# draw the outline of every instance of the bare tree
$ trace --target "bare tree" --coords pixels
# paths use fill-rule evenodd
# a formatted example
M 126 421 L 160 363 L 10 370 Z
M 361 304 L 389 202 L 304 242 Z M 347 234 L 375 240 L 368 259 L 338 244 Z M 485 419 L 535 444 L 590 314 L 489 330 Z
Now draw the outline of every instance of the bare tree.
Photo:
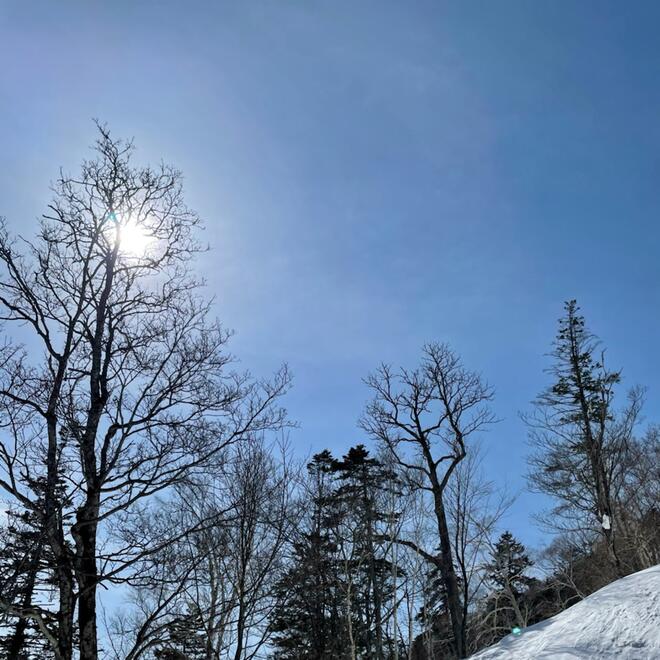
M 200 282 L 192 275 L 190 264 L 199 247 L 194 236 L 200 219 L 184 204 L 180 173 L 169 166 L 132 167 L 132 143 L 115 139 L 100 125 L 95 158 L 84 162 L 79 176 L 60 175 L 54 187 L 54 197 L 35 240 L 12 241 L 4 230 L 0 238 L 0 301 L 2 320 L 30 335 L 30 352 L 12 338 L 3 346 L 0 364 L 0 412 L 5 433 L 0 448 L 0 486 L 13 504 L 37 515 L 42 533 L 36 549 L 47 546 L 55 557 L 54 578 L 59 588 L 52 612 L 44 608 L 25 610 L 3 596 L 1 607 L 15 616 L 35 618 L 58 658 L 72 657 L 75 610 L 81 659 L 97 658 L 97 593 L 99 585 L 121 581 L 145 555 L 157 551 L 168 539 L 134 539 L 126 548 L 103 542 L 103 529 L 116 515 L 141 505 L 187 479 L 191 471 L 209 469 L 225 447 L 251 434 L 283 425 L 285 413 L 274 405 L 290 380 L 284 369 L 269 383 L 230 370 L 231 357 L 224 350 L 229 334 L 209 318 L 210 302 L 200 295 Z M 38 478 L 46 482 L 42 499 L 34 489 Z
M 297 481 L 296 470 L 285 450 L 281 454 L 281 459 L 278 463 L 263 445 L 254 445 L 249 452 L 241 451 L 238 456 L 239 462 L 229 473 L 232 507 L 237 518 L 236 524 L 230 527 L 229 566 L 225 573 L 229 580 L 235 601 L 232 619 L 235 623 L 233 660 L 248 660 L 258 654 L 270 637 L 269 619 L 276 603 L 273 589 L 283 570 L 283 561 L 291 540 L 297 518 L 294 514 L 294 491 Z
M 464 368 L 458 356 L 444 344 L 429 344 L 424 347 L 421 365 L 413 371 L 402 369 L 395 372 L 386 364 L 365 380 L 375 395 L 361 421 L 362 428 L 386 445 L 402 468 L 417 475 L 417 486 L 431 493 L 440 553 L 421 547 L 408 539 L 397 539 L 398 543 L 407 546 L 439 568 L 445 590 L 456 655 L 464 658 L 466 651 L 466 633 L 463 600 L 457 577 L 447 510 L 446 493 L 448 485 L 457 468 L 468 452 L 468 440 L 495 419 L 487 405 L 493 393 L 479 375 Z
M 145 562 L 142 571 L 147 577 L 133 583 L 133 611 L 114 616 L 110 631 L 116 646 L 115 657 L 130 660 L 187 652 L 190 658 L 209 660 L 247 660 L 259 657 L 271 634 L 268 620 L 277 602 L 274 586 L 281 575 L 283 562 L 295 524 L 294 489 L 298 480 L 296 470 L 284 445 L 278 458 L 261 439 L 254 439 L 233 449 L 221 473 L 182 488 L 174 505 L 179 514 L 169 519 L 168 525 L 184 530 L 197 527 L 197 531 L 181 537 L 180 541 L 165 549 L 154 562 Z M 201 529 L 201 522 L 213 520 L 212 524 Z M 141 520 L 132 527 L 143 527 L 145 522 Z M 198 640 L 193 653 L 191 640 Z
M 482 467 L 482 456 L 480 447 L 477 443 L 473 449 L 459 465 L 455 472 L 455 478 L 449 481 L 446 494 L 447 508 L 454 555 L 462 590 L 463 620 L 466 624 L 466 641 L 470 652 L 477 651 L 475 638 L 478 631 L 471 630 L 479 624 L 470 620 L 469 615 L 482 598 L 488 575 L 488 564 L 489 554 L 494 546 L 494 538 L 499 523 L 513 502 L 513 498 L 503 490 L 498 490 L 493 482 L 486 479 Z
M 629 570 L 636 571 L 653 566 L 660 563 L 660 426 L 651 426 L 641 438 L 632 438 L 628 443 L 626 452 L 619 470 L 616 491 L 619 513 L 618 518 L 620 530 L 619 543 L 623 560 Z

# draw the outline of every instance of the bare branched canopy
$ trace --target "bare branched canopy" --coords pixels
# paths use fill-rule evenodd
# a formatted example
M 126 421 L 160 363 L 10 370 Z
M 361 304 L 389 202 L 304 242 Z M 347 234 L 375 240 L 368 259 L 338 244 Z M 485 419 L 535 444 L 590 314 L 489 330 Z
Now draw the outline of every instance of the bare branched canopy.
M 424 347 L 421 366 L 414 370 L 401 369 L 395 372 L 387 365 L 383 365 L 365 380 L 375 395 L 361 421 L 362 428 L 372 436 L 385 442 L 402 466 L 422 473 L 429 478 L 443 464 L 447 465 L 439 483 L 444 487 L 456 466 L 466 455 L 466 443 L 470 437 L 494 422 L 495 418 L 487 404 L 492 398 L 492 390 L 477 373 L 466 370 L 457 355 L 445 344 L 429 344 Z M 416 455 L 422 462 L 411 462 Z
M 446 490 L 461 461 L 467 456 L 469 440 L 496 420 L 488 405 L 493 395 L 492 390 L 477 373 L 465 369 L 460 359 L 447 345 L 432 343 L 424 347 L 420 366 L 414 370 L 401 369 L 395 372 L 386 364 L 365 380 L 375 394 L 361 421 L 362 429 L 385 445 L 400 468 L 406 472 L 415 487 L 430 492 L 433 502 L 440 553 L 423 548 L 409 538 L 399 538 L 396 542 L 411 549 L 439 568 L 444 585 L 451 621 L 454 649 L 457 657 L 464 657 L 466 652 L 466 622 L 464 600 L 459 588 L 455 565 L 456 558 L 448 522 Z
M 96 657 L 96 589 L 101 583 L 121 580 L 142 555 L 160 544 L 142 539 L 133 546 L 99 545 L 104 521 L 186 480 L 193 470 L 209 469 L 227 446 L 248 436 L 285 425 L 285 414 L 276 401 L 290 385 L 286 368 L 269 381 L 258 381 L 231 368 L 232 358 L 225 348 L 230 334 L 210 317 L 210 305 L 190 264 L 201 248 L 195 236 L 201 227 L 199 218 L 184 202 L 180 172 L 166 165 L 139 167 L 132 165 L 133 144 L 114 139 L 101 124 L 93 158 L 83 163 L 79 176 L 60 175 L 53 188 L 54 198 L 34 240 L 13 240 L 4 228 L 0 236 L 0 317 L 5 323 L 6 340 L 0 351 L 0 486 L 10 507 L 30 512 L 42 536 L 26 561 L 37 566 L 46 546 L 54 556 L 53 579 L 57 584 L 57 606 L 12 603 L 10 584 L 3 585 L 3 607 L 15 615 L 37 617 L 58 658 L 72 657 L 73 613 L 77 605 L 81 658 Z

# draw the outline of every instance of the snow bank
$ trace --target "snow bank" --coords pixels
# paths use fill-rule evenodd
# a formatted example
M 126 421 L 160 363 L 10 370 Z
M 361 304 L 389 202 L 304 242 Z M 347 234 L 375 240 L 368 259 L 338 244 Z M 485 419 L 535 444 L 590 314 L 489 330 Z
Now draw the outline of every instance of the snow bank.
M 576 660 L 660 660 L 660 565 L 621 579 L 605 587 L 556 616 L 524 629 L 519 637 L 509 635 L 496 644 L 472 656 L 472 660 Z

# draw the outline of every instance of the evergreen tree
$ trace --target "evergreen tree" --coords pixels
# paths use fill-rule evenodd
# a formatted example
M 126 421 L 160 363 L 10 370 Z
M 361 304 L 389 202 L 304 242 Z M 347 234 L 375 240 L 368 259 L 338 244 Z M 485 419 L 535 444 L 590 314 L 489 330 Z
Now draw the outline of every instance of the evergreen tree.
M 206 636 L 204 632 L 204 620 L 201 612 L 193 605 L 184 613 L 170 621 L 165 628 L 163 636 L 164 640 L 153 653 L 158 660 L 203 660 L 207 659 Z
M 0 541 L 0 588 L 4 597 L 12 602 L 17 609 L 39 611 L 51 634 L 56 634 L 56 617 L 49 613 L 48 606 L 52 590 L 56 587 L 55 572 L 55 559 L 45 539 L 45 534 L 39 516 L 35 514 L 44 504 L 46 481 L 42 476 L 30 479 L 31 487 L 37 498 L 32 509 L 26 509 L 22 511 L 10 510 L 6 511 L 7 523 Z M 34 620 L 23 617 L 5 617 L 0 632 L 0 659 L 19 660 L 45 659 L 55 657 L 42 632 Z M 61 476 L 56 488 L 56 497 L 61 506 L 66 494 Z
M 620 372 L 607 369 L 597 338 L 588 330 L 575 300 L 565 303 L 565 316 L 559 320 L 559 328 L 552 355 L 554 362 L 550 370 L 554 381 L 535 401 L 536 413 L 527 418 L 532 441 L 538 451 L 531 458 L 530 482 L 533 488 L 557 499 L 558 503 L 553 510 L 553 520 L 561 530 L 563 520 L 571 530 L 580 527 L 588 533 L 598 530 L 605 542 L 615 574 L 621 574 L 623 569 L 616 542 L 618 530 L 616 492 L 641 406 L 642 392 L 638 390 L 631 391 L 628 407 L 617 417 L 614 408 L 614 391 L 621 378 Z
M 329 659 L 339 657 L 344 640 L 340 596 L 341 590 L 338 580 L 336 558 L 336 545 L 330 534 L 330 526 L 333 520 L 331 473 L 334 459 L 328 450 L 314 456 L 308 466 L 310 510 L 305 529 L 295 543 L 290 568 L 278 584 L 277 589 L 280 602 L 270 623 L 273 633 L 274 657 L 280 660 Z
M 391 562 L 386 557 L 388 543 L 384 530 L 396 514 L 389 511 L 386 505 L 388 492 L 396 481 L 390 470 L 370 455 L 363 445 L 358 445 L 337 461 L 328 450 L 314 456 L 308 467 L 310 508 L 306 529 L 296 542 L 290 568 L 278 585 L 280 603 L 271 622 L 275 652 L 277 660 L 327 659 L 359 657 L 381 660 L 392 655 L 398 640 L 388 638 L 385 623 L 385 603 L 391 600 L 394 580 Z
M 392 580 L 392 565 L 386 556 L 383 531 L 398 517 L 398 513 L 387 510 L 387 493 L 397 484 L 396 475 L 376 458 L 371 457 L 363 444 L 351 448 L 343 458 L 333 464 L 333 471 L 339 483 L 333 497 L 344 509 L 353 529 L 352 550 L 354 576 L 353 580 L 356 586 L 356 617 L 355 628 L 357 632 L 356 648 L 361 650 L 367 657 L 382 660 L 386 648 L 391 649 L 397 641 L 387 639 L 384 630 L 384 603 L 390 598 L 393 587 Z
M 493 589 L 488 599 L 488 607 L 494 638 L 498 638 L 509 632 L 514 626 L 523 627 L 528 626 L 530 615 L 529 609 L 525 600 L 525 595 L 528 589 L 535 581 L 525 573 L 534 564 L 527 554 L 525 548 L 509 531 L 505 531 L 498 540 L 492 550 L 490 561 L 487 565 L 488 577 Z
M 530 583 L 530 579 L 525 573 L 533 564 L 526 552 L 524 545 L 517 541 L 510 531 L 505 531 L 500 537 L 496 543 L 491 554 L 491 560 L 488 566 L 489 572 L 489 579 L 496 589 L 509 589 L 517 596 L 521 595 Z

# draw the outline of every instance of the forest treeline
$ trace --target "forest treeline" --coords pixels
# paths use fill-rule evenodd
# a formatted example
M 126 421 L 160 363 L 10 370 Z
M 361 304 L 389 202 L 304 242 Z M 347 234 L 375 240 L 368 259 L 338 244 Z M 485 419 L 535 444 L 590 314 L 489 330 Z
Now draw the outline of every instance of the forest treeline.
M 537 515 L 552 541 L 545 549 L 528 549 L 502 525 L 512 499 L 487 479 L 481 460 L 481 437 L 496 420 L 491 408 L 493 389 L 446 344 L 425 344 L 416 367 L 382 365 L 364 379 L 371 392 L 359 424 L 361 441 L 340 456 L 326 449 L 303 461 L 292 453 L 287 437 L 291 424 L 283 405 L 291 377 L 284 367 L 265 380 L 240 371 L 228 350 L 230 335 L 211 315 L 211 305 L 194 270 L 200 220 L 184 203 L 180 172 L 168 166 L 140 167 L 132 164 L 133 147 L 99 125 L 95 152 L 76 175 L 60 174 L 37 234 L 32 240 L 14 239 L 3 226 L 0 236 L 0 317 L 3 321 L 0 371 L 0 658 L 22 659 L 297 660 L 421 660 L 463 658 L 511 633 L 559 612 L 613 580 L 660 562 L 660 434 L 658 427 L 643 421 L 644 389 L 623 390 L 621 372 L 608 367 L 604 348 L 589 330 L 575 300 L 566 303 L 549 356 L 547 383 L 524 416 L 530 443 L 528 487 L 547 496 L 552 508 Z M 130 244 L 137 229 L 148 240 Z

